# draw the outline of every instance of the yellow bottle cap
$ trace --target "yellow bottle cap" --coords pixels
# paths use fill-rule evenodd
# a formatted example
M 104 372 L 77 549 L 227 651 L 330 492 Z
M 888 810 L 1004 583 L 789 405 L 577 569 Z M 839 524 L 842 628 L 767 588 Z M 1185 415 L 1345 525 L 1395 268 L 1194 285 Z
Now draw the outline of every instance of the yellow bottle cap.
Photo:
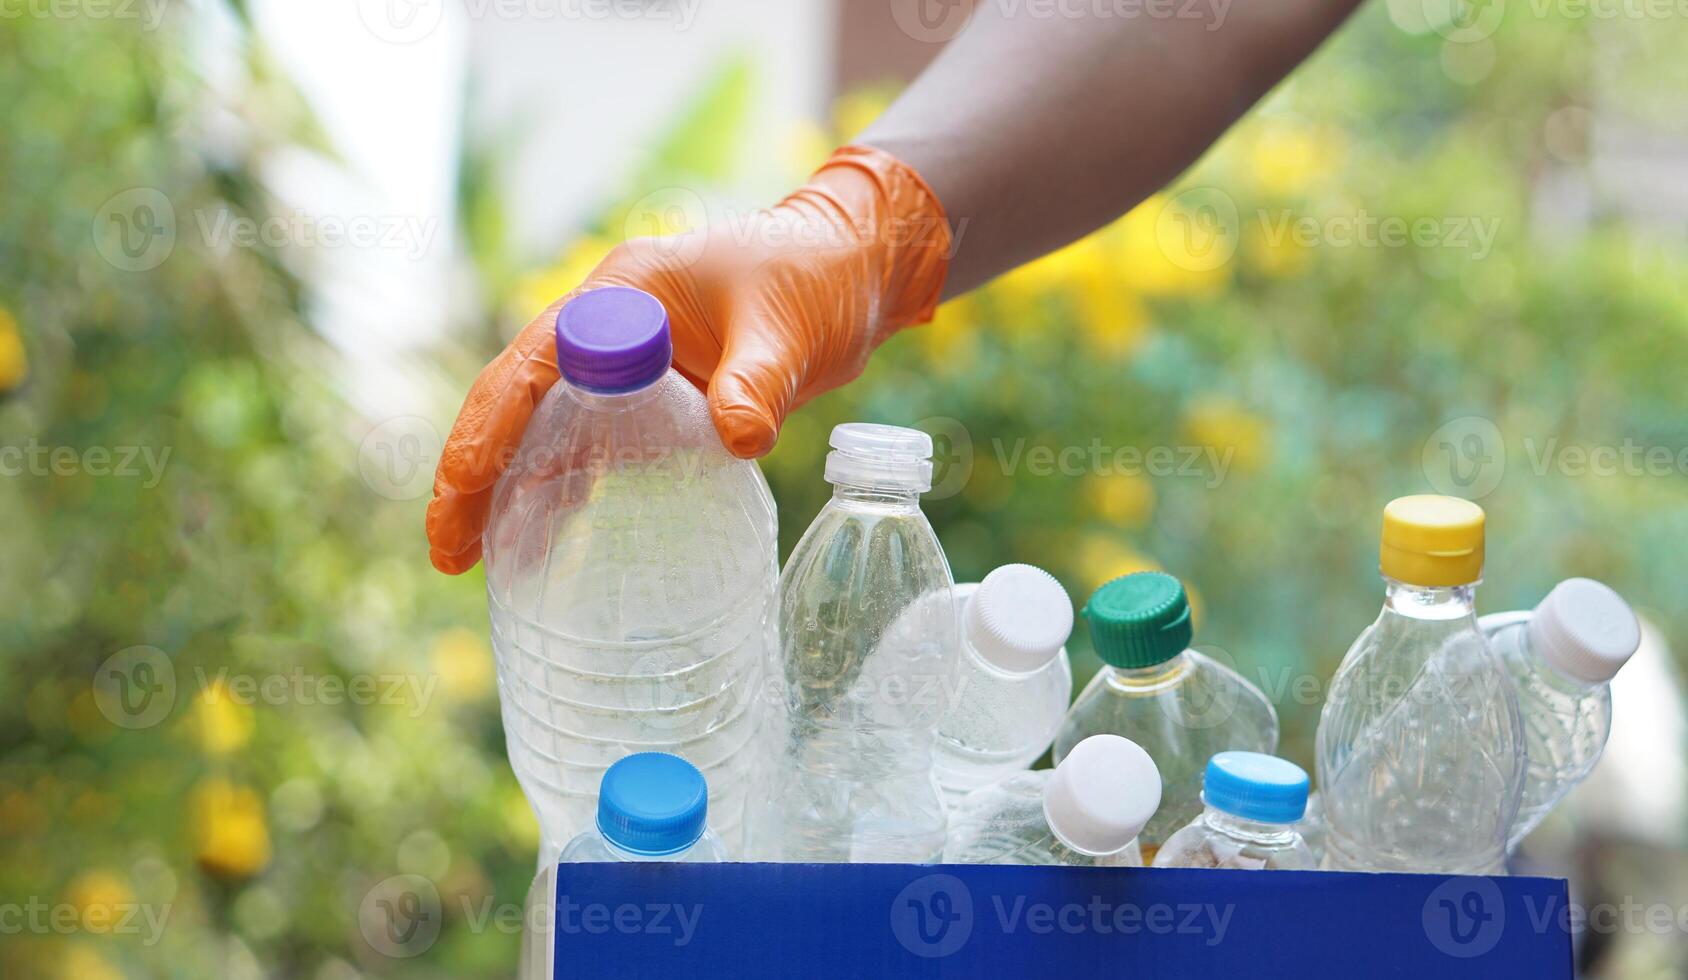
M 1469 500 L 1441 495 L 1411 495 L 1392 500 L 1384 509 L 1380 561 L 1381 571 L 1386 577 L 1413 585 L 1428 587 L 1443 587 L 1470 584 L 1480 580 L 1484 557 L 1485 515 L 1481 507 Z

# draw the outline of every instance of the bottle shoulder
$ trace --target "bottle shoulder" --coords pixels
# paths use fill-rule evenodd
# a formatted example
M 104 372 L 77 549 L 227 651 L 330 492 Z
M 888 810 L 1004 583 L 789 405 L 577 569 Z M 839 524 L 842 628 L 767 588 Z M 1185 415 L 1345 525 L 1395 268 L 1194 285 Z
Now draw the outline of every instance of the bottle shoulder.
M 1169 712 L 1186 727 L 1197 729 L 1244 730 L 1265 734 L 1260 751 L 1274 751 L 1278 728 L 1277 710 L 1265 693 L 1235 669 L 1212 656 L 1193 650 L 1181 654 L 1181 664 L 1161 674 L 1122 671 L 1105 665 L 1092 679 L 1074 702 L 1070 717 L 1132 713 L 1142 711 Z

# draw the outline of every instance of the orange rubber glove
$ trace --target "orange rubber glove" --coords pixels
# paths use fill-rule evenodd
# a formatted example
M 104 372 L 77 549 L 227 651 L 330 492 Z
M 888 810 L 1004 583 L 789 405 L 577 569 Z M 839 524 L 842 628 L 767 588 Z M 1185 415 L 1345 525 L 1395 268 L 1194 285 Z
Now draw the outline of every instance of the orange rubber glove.
M 760 457 L 772 448 L 784 419 L 795 407 L 860 375 L 871 352 L 898 328 L 930 320 L 941 295 L 952 239 L 941 205 L 923 179 L 908 166 L 875 147 L 849 146 L 839 149 L 804 185 L 776 206 L 734 223 L 711 226 L 700 238 L 631 239 L 611 252 L 578 289 L 550 305 L 479 375 L 469 392 L 442 453 L 426 521 L 432 562 L 441 572 L 460 574 L 478 562 L 494 484 L 516 450 L 530 416 L 557 377 L 554 326 L 560 306 L 578 292 L 605 285 L 631 285 L 657 296 L 669 313 L 676 369 L 706 392 L 712 417 L 726 447 L 741 458 Z

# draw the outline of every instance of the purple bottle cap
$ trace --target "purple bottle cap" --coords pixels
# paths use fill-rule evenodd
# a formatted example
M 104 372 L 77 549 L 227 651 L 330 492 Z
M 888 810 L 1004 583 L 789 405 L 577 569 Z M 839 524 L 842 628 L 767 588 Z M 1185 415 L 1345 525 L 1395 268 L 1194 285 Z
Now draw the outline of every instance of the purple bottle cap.
M 668 315 L 660 301 L 642 290 L 623 286 L 608 286 L 585 292 L 568 301 L 557 316 L 556 342 L 559 371 L 569 382 L 588 390 L 606 393 L 631 391 L 652 384 L 666 372 L 673 358 Z

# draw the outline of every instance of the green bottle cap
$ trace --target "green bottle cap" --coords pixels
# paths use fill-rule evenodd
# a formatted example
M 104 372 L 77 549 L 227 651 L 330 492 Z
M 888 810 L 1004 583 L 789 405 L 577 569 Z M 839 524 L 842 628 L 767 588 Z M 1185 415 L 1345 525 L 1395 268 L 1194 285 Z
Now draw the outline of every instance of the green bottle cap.
M 1104 662 L 1119 668 L 1142 668 L 1167 661 L 1189 647 L 1193 635 L 1189 606 L 1184 589 L 1177 578 L 1160 572 L 1137 572 L 1113 580 L 1100 587 L 1090 598 L 1083 611 L 1097 653 Z

